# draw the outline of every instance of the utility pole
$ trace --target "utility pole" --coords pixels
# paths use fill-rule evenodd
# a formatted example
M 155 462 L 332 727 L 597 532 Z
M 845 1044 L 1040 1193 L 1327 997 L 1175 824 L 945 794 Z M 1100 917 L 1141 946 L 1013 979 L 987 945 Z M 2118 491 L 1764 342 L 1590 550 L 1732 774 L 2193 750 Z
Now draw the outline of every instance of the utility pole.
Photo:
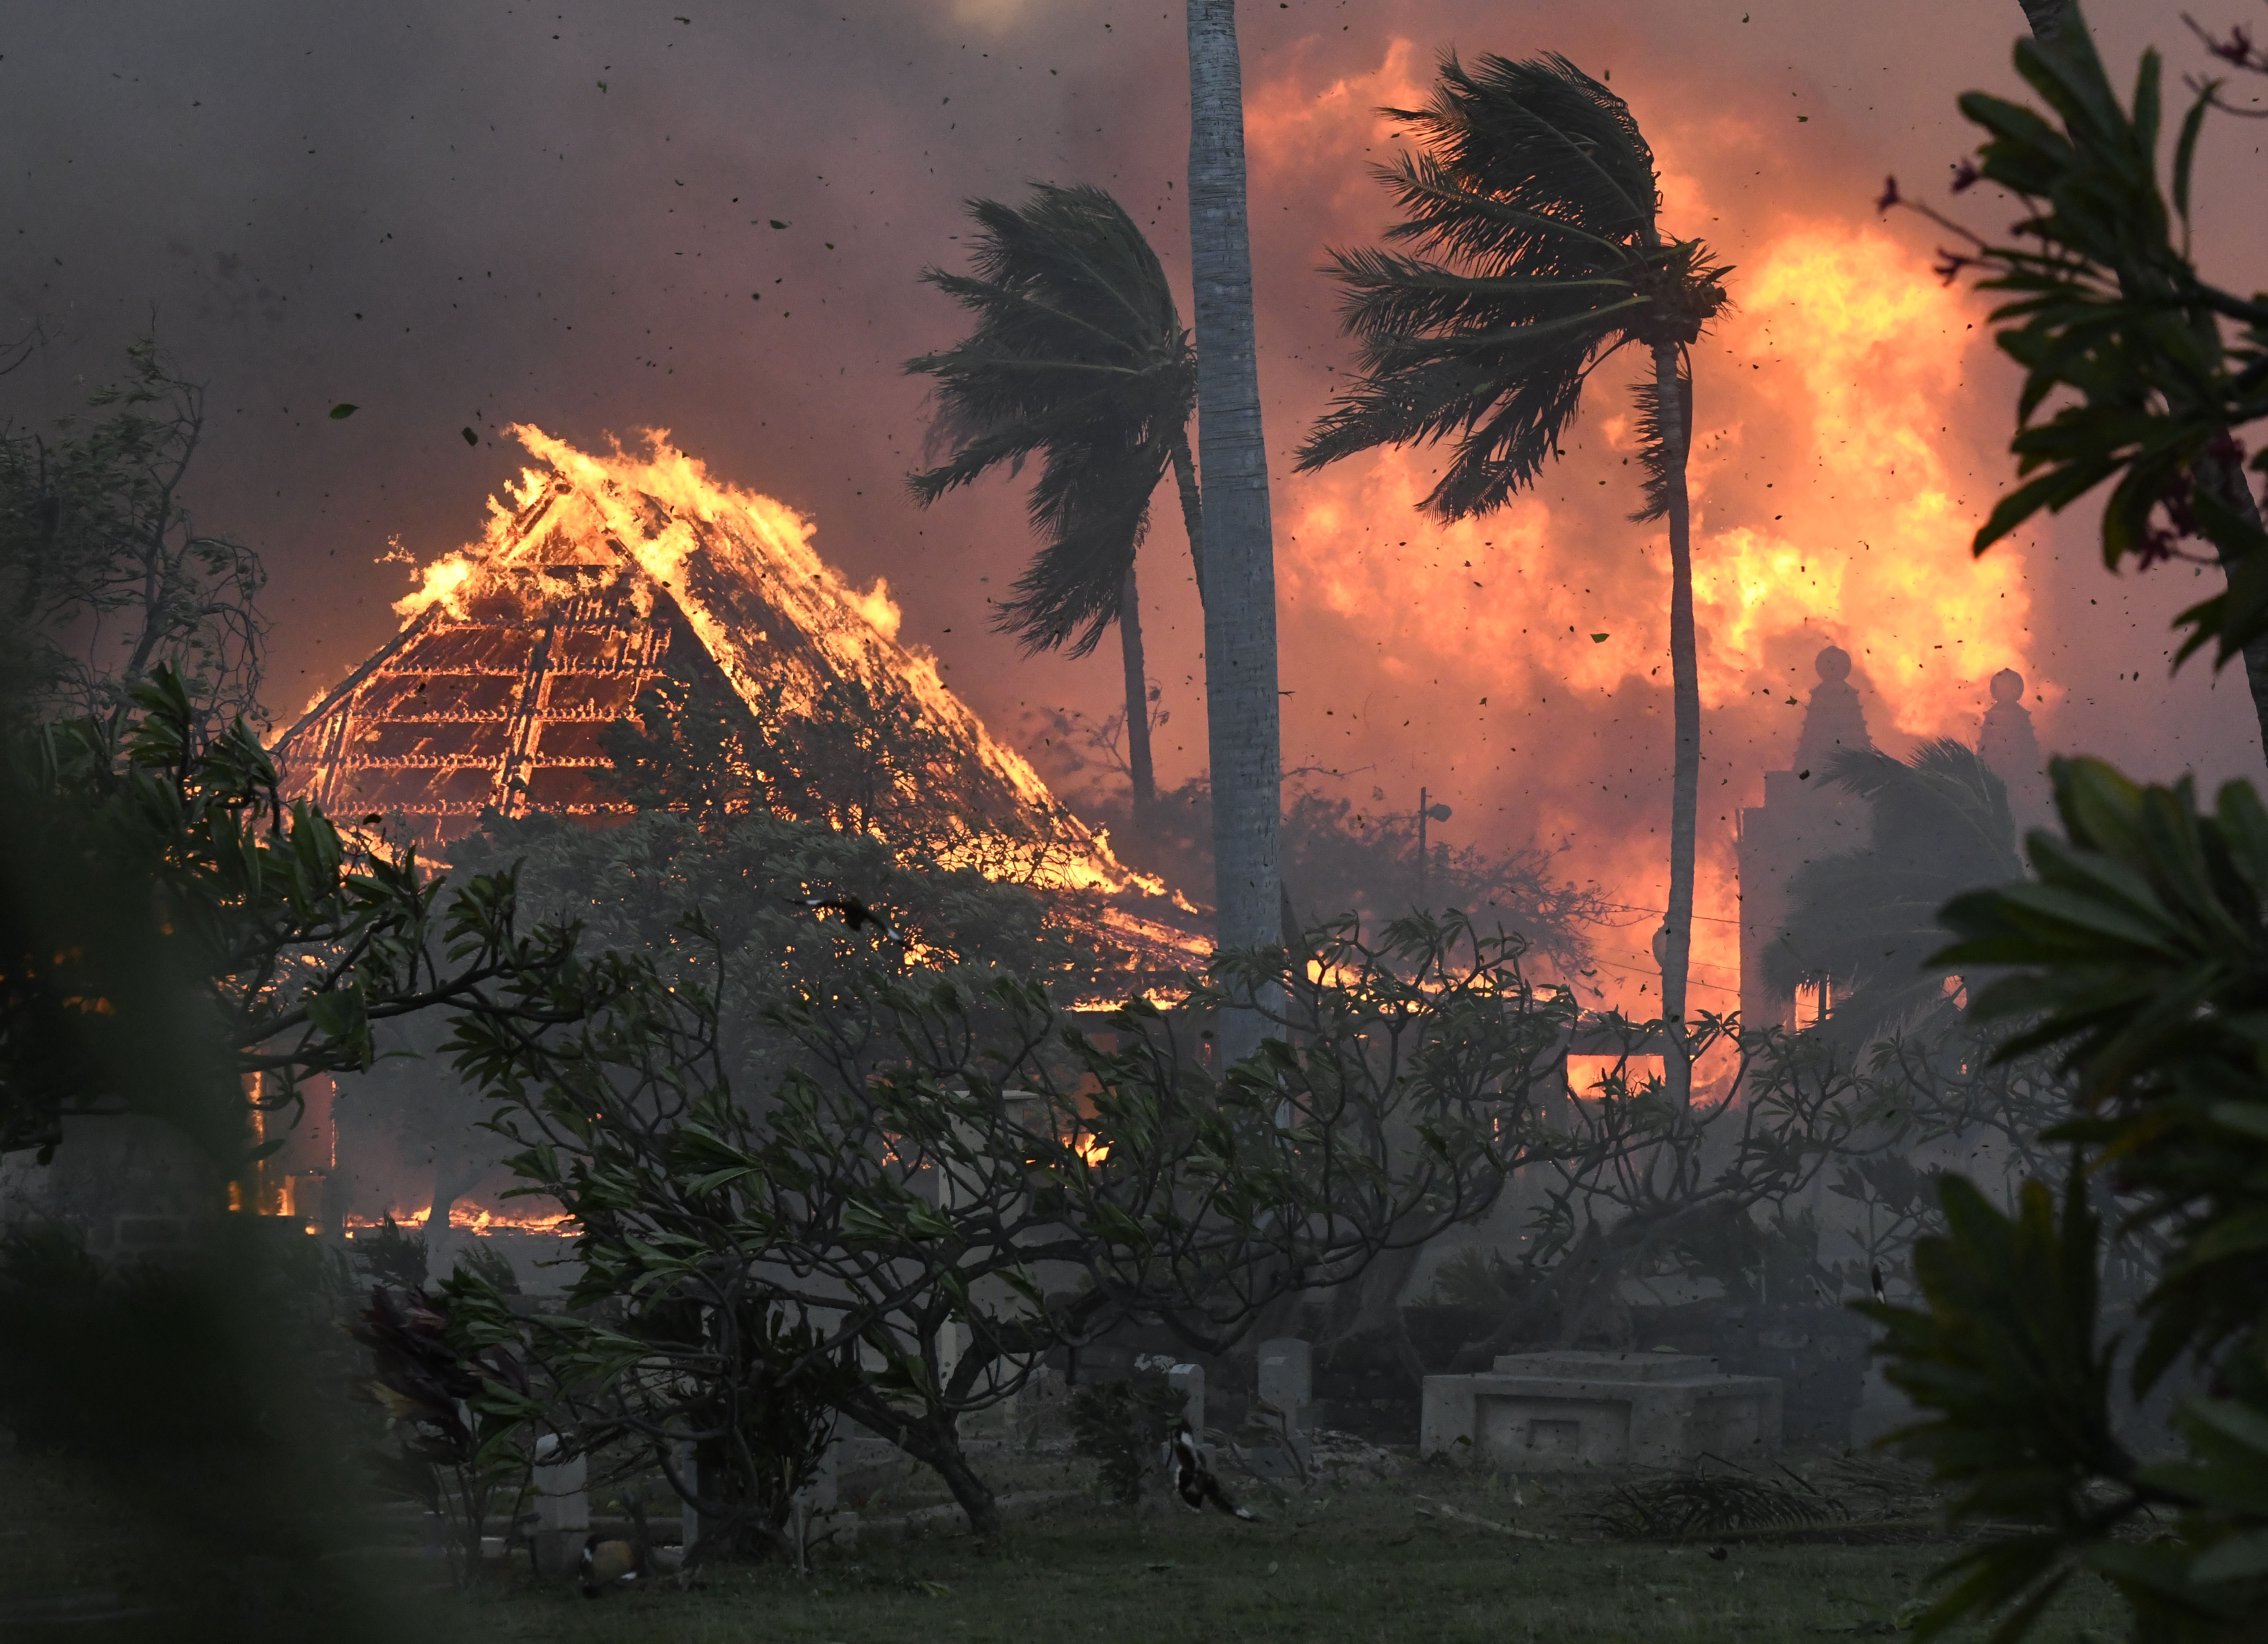
M 1449 820 L 1453 814 L 1451 807 L 1445 804 L 1428 805 L 1428 790 L 1421 785 L 1418 824 L 1418 835 L 1417 903 L 1419 911 L 1427 911 L 1426 881 L 1428 865 L 1427 819 L 1443 822 Z

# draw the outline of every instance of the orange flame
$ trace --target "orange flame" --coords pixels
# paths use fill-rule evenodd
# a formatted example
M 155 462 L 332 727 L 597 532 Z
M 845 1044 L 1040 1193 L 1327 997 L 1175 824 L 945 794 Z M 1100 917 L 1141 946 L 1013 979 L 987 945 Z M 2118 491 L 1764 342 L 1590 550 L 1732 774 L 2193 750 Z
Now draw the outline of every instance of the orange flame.
M 452 1230 L 485 1237 L 500 1232 L 571 1236 L 578 1230 L 573 1218 L 563 1211 L 548 1213 L 507 1209 L 499 1211 L 462 1202 L 452 1209 L 449 1222 Z M 412 1211 L 397 1203 L 382 1217 L 352 1216 L 343 1224 L 348 1237 L 380 1230 L 388 1218 L 402 1231 L 424 1231 L 431 1219 L 431 1204 Z
M 420 587 L 394 606 L 407 623 L 437 603 L 460 613 L 485 571 L 536 553 L 557 521 L 579 541 L 629 553 L 647 578 L 668 591 L 712 658 L 738 689 L 776 682 L 790 711 L 821 712 L 826 671 L 875 688 L 902 687 L 932 723 L 968 748 L 1036 825 L 1046 847 L 1020 851 L 999 839 L 971 834 L 944 862 L 1046 888 L 1168 896 L 1163 881 L 1120 864 L 1105 837 L 1089 830 L 1060 803 L 1020 752 L 998 741 L 944 682 L 934 655 L 896 640 L 902 616 L 883 579 L 864 592 L 852 587 L 812 546 L 813 523 L 777 500 L 715 480 L 702 463 L 670 445 L 666 430 L 649 431 L 647 453 L 587 453 L 527 424 L 509 430 L 545 467 L 526 468 L 507 498 L 492 500 L 485 539 L 426 567 Z M 784 660 L 768 634 L 739 632 L 699 593 L 704 572 L 755 586 L 813 644 L 826 668 Z M 532 523 L 551 500 L 560 504 L 538 532 Z
M 1788 765 L 1822 645 L 1849 649 L 1878 745 L 1944 734 L 1973 741 L 1994 672 L 2016 667 L 2039 697 L 2062 694 L 2039 678 L 2021 554 L 1972 559 L 1966 546 L 2007 467 L 2004 426 L 1963 422 L 1991 361 L 1977 299 L 1940 285 L 1917 251 L 1877 225 L 1742 195 L 1765 136 L 1712 109 L 1649 114 L 1658 144 L 1691 169 L 1665 169 L 1666 225 L 1739 240 L 1732 310 L 1694 350 L 1697 422 L 1689 471 L 1705 726 L 1692 1004 L 1722 1013 L 1737 1003 L 1739 895 L 1732 846 L 1739 807 L 1761 800 L 1761 772 Z M 1628 929 L 1602 932 L 1583 993 L 1646 1016 L 1658 1007 L 1658 972 L 1648 947 L 1666 897 L 1669 738 L 1667 534 L 1626 519 L 1640 499 L 1635 417 L 1624 385 L 1642 371 L 1619 363 L 1593 378 L 1583 418 L 1534 490 L 1493 516 L 1446 527 L 1415 512 L 1439 476 L 1444 453 L 1427 447 L 1386 451 L 1281 483 L 1277 561 L 1284 650 L 1285 764 L 1378 770 L 1409 793 L 1377 796 L 1385 806 L 1414 804 L 1418 781 L 1455 802 L 1461 822 L 1567 851 L 1567 877 L 1594 880 L 1628 913 Z M 1256 88 L 1247 105 L 1256 184 L 1333 245 L 1374 241 L 1385 202 L 1366 166 L 1390 152 L 1396 129 L 1374 110 L 1423 102 L 1423 56 L 1395 40 L 1370 73 L 1305 77 L 1300 65 Z M 1286 365 L 1303 424 L 1338 385 L 1316 365 Z M 1333 341 L 1321 357 L 1344 370 L 1347 345 Z

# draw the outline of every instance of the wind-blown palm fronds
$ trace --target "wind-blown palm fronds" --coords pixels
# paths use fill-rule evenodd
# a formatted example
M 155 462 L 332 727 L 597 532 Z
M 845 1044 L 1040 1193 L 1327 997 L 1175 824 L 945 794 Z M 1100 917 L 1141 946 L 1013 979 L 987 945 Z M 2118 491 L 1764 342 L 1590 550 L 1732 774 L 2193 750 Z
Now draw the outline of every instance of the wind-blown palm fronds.
M 1674 741 L 1669 887 L 1663 933 L 1662 1010 L 1666 1021 L 1683 1021 L 1690 938 L 1701 734 L 1685 467 L 1693 415 L 1689 347 L 1727 301 L 1724 269 L 1700 241 L 1664 240 L 1653 157 L 1626 103 L 1558 55 L 1523 63 L 1487 55 L 1469 68 L 1450 53 L 1425 107 L 1381 111 L 1403 123 L 1416 148 L 1377 171 L 1403 214 L 1386 237 L 1410 248 L 1337 251 L 1331 269 L 1345 287 L 1343 325 L 1359 342 L 1359 374 L 1315 424 L 1297 461 L 1306 471 L 1380 446 L 1453 442 L 1454 453 L 1421 507 L 1446 522 L 1496 510 L 1535 481 L 1576 415 L 1590 373 L 1626 346 L 1646 350 L 1652 370 L 1638 388 L 1645 493 L 1635 520 L 1667 521 L 1671 562 L 1670 638 Z M 1690 1089 L 1683 1039 L 1673 1038 L 1669 1082 L 1682 1101 Z
M 1384 109 L 1425 146 L 1377 170 L 1405 216 L 1387 238 L 1412 244 L 1417 254 L 1369 248 L 1335 253 L 1331 269 L 1347 288 L 1344 324 L 1360 341 L 1361 377 L 1318 423 L 1298 463 L 1309 470 L 1379 445 L 1456 439 L 1455 457 L 1424 505 L 1445 520 L 1491 511 L 1535 480 L 1578 410 L 1584 382 L 1602 360 L 1629 344 L 1683 348 L 1724 304 L 1723 270 L 1698 241 L 1661 242 L 1653 156 L 1624 101 L 1558 55 L 1525 63 L 1488 55 L 1469 70 L 1452 54 L 1425 109 Z
M 1828 766 L 1827 779 L 1869 802 L 1869 840 L 1866 847 L 1808 862 L 1789 881 L 1792 909 L 1784 929 L 1764 953 L 1765 979 L 1784 995 L 1803 983 L 1825 981 L 1830 987 L 1830 1023 L 1837 1033 L 1862 1042 L 1943 999 L 1944 969 L 1928 963 L 1945 941 L 1938 911 L 1957 895 L 2023 877 L 2005 785 L 1973 750 L 1948 738 L 1927 743 L 1904 762 L 1879 749 L 1845 749 Z
M 932 446 L 950 448 L 948 460 L 909 478 L 911 492 L 924 505 L 1005 462 L 1014 473 L 1036 454 L 1044 463 L 1028 501 L 1029 519 L 1046 542 L 999 611 L 998 623 L 1035 652 L 1066 646 L 1073 656 L 1088 654 L 1122 613 L 1123 591 L 1147 526 L 1149 498 L 1171 463 L 1187 461 L 1186 427 L 1196 401 L 1195 356 L 1156 254 L 1116 199 L 1096 188 L 1039 185 L 1022 209 L 984 199 L 969 203 L 979 228 L 970 275 L 931 269 L 922 275 L 976 316 L 976 330 L 954 349 L 908 361 L 907 370 L 937 379 Z

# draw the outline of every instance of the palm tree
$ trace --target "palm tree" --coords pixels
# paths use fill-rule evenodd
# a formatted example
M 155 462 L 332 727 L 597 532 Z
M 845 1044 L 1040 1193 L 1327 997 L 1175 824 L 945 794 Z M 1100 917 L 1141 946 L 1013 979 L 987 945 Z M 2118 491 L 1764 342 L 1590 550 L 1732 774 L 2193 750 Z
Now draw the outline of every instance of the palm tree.
M 1204 487 L 1205 655 L 1219 942 L 1225 948 L 1273 947 L 1287 940 L 1279 859 L 1281 762 L 1272 529 L 1256 366 L 1241 81 L 1233 0 L 1187 0 L 1187 25 L 1191 83 L 1189 195 L 1195 318 L 1199 365 L 1200 453 Z M 1256 1012 L 1232 1009 L 1224 1016 L 1217 1045 L 1221 1066 L 1257 1048 L 1263 1026 Z
M 1929 962 L 1947 943 L 1938 910 L 1957 895 L 2024 877 L 2006 787 L 1977 753 L 1955 741 L 1925 743 L 1907 762 L 1874 749 L 1845 748 L 1828 766 L 1827 779 L 1869 802 L 1869 841 L 1864 848 L 1807 862 L 1789 881 L 1791 914 L 1764 955 L 1765 978 L 1785 996 L 1806 983 L 1823 988 L 1830 1031 L 1859 1046 L 1943 1001 L 1946 971 Z
M 1446 522 L 1493 511 L 1535 480 L 1576 415 L 1586 380 L 1610 355 L 1633 346 L 1650 355 L 1651 378 L 1636 387 L 1645 462 L 1645 503 L 1633 520 L 1667 519 L 1672 557 L 1670 630 L 1675 747 L 1669 898 L 1663 930 L 1662 1006 L 1665 1021 L 1683 1022 L 1690 942 L 1700 731 L 1685 468 L 1692 419 L 1690 346 L 1726 301 L 1725 274 L 1700 241 L 1664 239 L 1653 158 L 1625 102 L 1558 55 L 1528 63 L 1486 55 L 1469 70 L 1451 53 L 1425 108 L 1381 110 L 1418 140 L 1413 151 L 1377 170 L 1405 216 L 1387 235 L 1415 249 L 1336 252 L 1332 270 L 1344 285 L 1344 327 L 1360 341 L 1360 375 L 1318 422 L 1297 464 L 1306 471 L 1377 446 L 1454 440 L 1454 460 L 1422 508 Z M 1668 1071 L 1681 1101 L 1690 1088 L 1685 1043 L 1673 1033 Z
M 1156 797 L 1135 559 L 1148 527 L 1150 498 L 1168 466 L 1175 471 L 1203 594 L 1202 525 L 1186 427 L 1197 395 L 1196 359 L 1156 254 L 1117 201 L 1099 188 L 1037 185 L 1021 210 L 986 199 L 968 203 L 979 229 L 968 276 L 929 268 L 922 275 L 976 315 L 976 329 L 954 349 L 911 359 L 905 369 L 937 379 L 932 441 L 951 447 L 948 461 L 909 477 L 911 491 L 924 506 L 1004 461 L 1015 472 L 1035 453 L 1044 460 L 1027 505 L 1034 528 L 1046 540 L 998 612 L 998 626 L 1020 638 L 1027 653 L 1064 647 L 1075 658 L 1091 653 L 1112 623 L 1119 627 L 1124 661 L 1129 765 L 1138 819 L 1146 816 Z

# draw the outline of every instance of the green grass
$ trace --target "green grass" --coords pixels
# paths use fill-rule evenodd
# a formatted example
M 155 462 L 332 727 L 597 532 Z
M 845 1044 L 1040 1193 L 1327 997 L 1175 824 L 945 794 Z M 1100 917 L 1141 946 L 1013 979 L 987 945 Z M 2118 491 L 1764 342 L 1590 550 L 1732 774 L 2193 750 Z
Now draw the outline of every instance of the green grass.
M 1598 1499 L 1598 1485 L 1520 1481 L 1525 1506 L 1513 1506 L 1511 1479 L 1420 1467 L 1395 1482 L 1329 1489 L 1284 1502 L 1243 1488 L 1263 1521 L 1082 1505 L 1013 1525 L 997 1547 L 954 1536 L 893 1546 L 821 1550 L 806 1579 L 777 1564 L 710 1571 L 689 1589 L 628 1592 L 590 1602 L 566 1587 L 527 1582 L 468 1597 L 434 1589 L 435 1567 L 411 1559 L 355 1561 L 375 1577 L 368 1602 L 394 1610 L 380 1633 L 404 1644 L 512 1640 L 578 1644 L 876 1644 L 1061 1641 L 1349 1644 L 1410 1640 L 1435 1644 L 1605 1644 L 1609 1640 L 1797 1640 L 1893 1635 L 1954 1544 L 1940 1540 L 1885 1545 L 1732 1542 L 1719 1561 L 1704 1544 L 1673 1547 L 1593 1539 L 1579 1515 Z M 0 1598 L 107 1587 L 157 1610 L 140 1621 L 37 1631 L 102 1641 L 185 1637 L 179 1583 L 188 1578 L 185 1550 L 210 1539 L 117 1505 L 82 1469 L 0 1457 L 1 1547 Z M 2117 1601 L 2098 1586 L 2073 1592 L 2036 1637 L 2047 1641 L 2117 1638 L 2124 1629 Z M 1534 1530 L 1587 1538 L 1529 1544 L 1418 1512 L 1429 1500 Z M 1006 1487 L 1061 1485 L 1058 1464 L 1000 1470 Z M 236 1548 L 258 1586 L 278 1580 L 271 1550 Z M 203 1587 L 245 1585 L 238 1570 L 200 1568 Z M 279 1629 L 276 1637 L 341 1637 L 321 1626 Z
M 1418 1469 L 1401 1482 L 1323 1492 L 1287 1503 L 1252 1501 L 1266 1516 L 1248 1525 L 1219 1515 L 1081 1507 L 1012 1526 L 1002 1545 L 987 1548 L 963 1537 L 818 1554 L 808 1579 L 775 1566 L 711 1573 L 696 1588 L 585 1600 L 566 1589 L 523 1590 L 469 1603 L 466 1633 L 611 1644 L 740 1644 L 751 1640 L 885 1644 L 921 1638 L 964 1644 L 1050 1640 L 1138 1644 L 1185 1640 L 1340 1644 L 1410 1640 L 1449 1644 L 1607 1644 L 1608 1640 L 1790 1640 L 1894 1634 L 1911 1616 L 1928 1572 L 1956 1548 L 1945 1541 L 1888 1545 L 1734 1543 L 1717 1561 L 1705 1544 L 1675 1547 L 1592 1540 L 1530 1544 L 1418 1513 L 1422 1496 L 1502 1522 L 1511 1515 L 1510 1481 Z M 2115 1598 L 2100 1587 L 2073 1595 L 2037 1636 L 2044 1641 L 2117 1636 L 2122 1620 Z M 1520 1526 L 1555 1533 L 1576 1530 L 1596 1489 L 1526 1481 Z

